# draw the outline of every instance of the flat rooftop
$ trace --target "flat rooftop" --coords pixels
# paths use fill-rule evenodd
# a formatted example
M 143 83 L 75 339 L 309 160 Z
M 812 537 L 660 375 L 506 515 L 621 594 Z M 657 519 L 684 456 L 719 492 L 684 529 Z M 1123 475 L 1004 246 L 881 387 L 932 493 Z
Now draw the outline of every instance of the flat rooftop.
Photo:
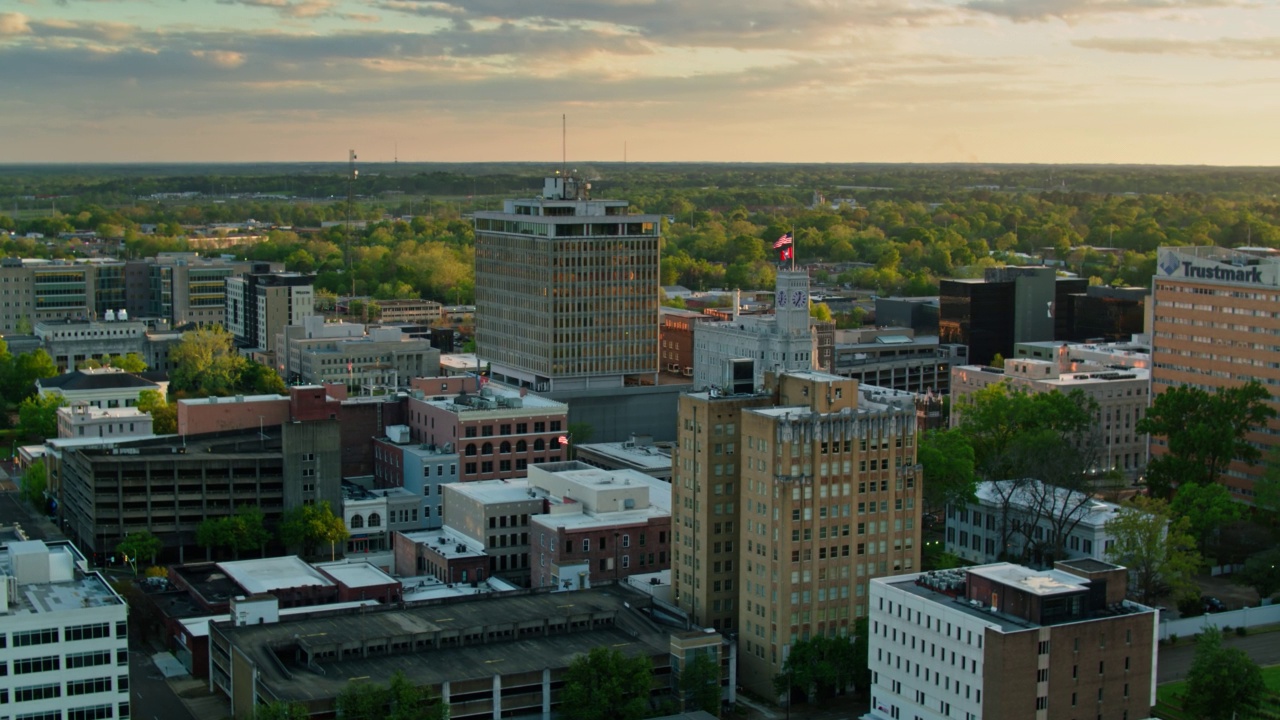
M 281 618 L 319 613 L 336 612 L 366 606 L 379 605 L 378 601 L 372 600 L 363 600 L 346 602 L 279 609 L 278 613 Z M 221 614 L 209 616 L 183 618 L 178 620 L 192 637 L 202 637 L 208 635 L 209 626 L 210 622 L 227 622 L 231 620 L 231 614 Z
M 399 581 L 368 562 L 339 562 L 318 564 L 314 567 L 333 578 L 343 585 L 350 588 L 381 586 L 385 585 L 398 584 Z
M 670 471 L 672 467 L 672 452 L 670 447 L 651 443 L 637 443 L 633 441 L 582 444 L 577 446 L 579 453 L 588 452 L 603 457 L 612 459 L 648 471 Z
M 486 553 L 483 545 L 449 527 L 445 526 L 437 530 L 426 530 L 404 533 L 405 537 L 414 542 L 427 546 L 446 559 L 454 559 L 478 557 L 484 557 Z
M 5 544 L 0 553 L 0 576 L 15 577 L 15 565 L 42 561 L 51 581 L 17 585 L 17 593 L 10 596 L 7 610 L 0 617 L 75 611 L 83 609 L 125 604 L 123 600 L 99 573 L 84 573 L 85 558 L 68 542 L 45 543 L 41 540 L 20 540 Z
M 948 609 L 978 618 L 983 621 L 990 627 L 1006 633 L 1032 629 L 1039 627 L 1039 625 L 1014 616 L 992 611 L 985 606 L 973 606 L 963 597 L 955 597 L 916 583 L 915 579 L 921 574 L 916 574 L 889 578 L 875 579 L 871 582 L 881 581 L 894 588 L 947 607 Z
M 283 619 L 275 625 L 216 626 L 258 665 L 259 679 L 278 699 L 289 701 L 326 700 L 338 695 L 352 677 L 385 678 L 400 670 L 415 684 L 436 685 L 442 682 L 492 678 L 496 672 L 508 676 L 566 667 L 577 657 L 599 647 L 612 647 L 631 657 L 669 654 L 669 630 L 657 626 L 623 603 L 642 597 L 628 590 L 612 587 L 562 593 L 527 593 L 501 596 L 487 595 L 483 601 L 462 600 L 405 608 L 380 606 L 333 616 Z M 615 615 L 616 625 L 594 629 L 471 644 L 463 646 L 320 661 L 319 672 L 301 667 L 290 649 L 275 655 L 291 673 L 287 677 L 271 656 L 272 648 L 299 647 L 305 651 L 364 645 L 376 640 L 403 642 L 406 638 L 429 637 L 438 631 L 482 633 L 496 624 L 524 624 L 541 626 L 547 620 L 576 622 Z
M 268 594 L 275 590 L 309 586 L 333 587 L 334 583 L 297 556 L 285 556 L 218 563 L 217 565 L 229 578 L 251 595 Z
M 545 492 L 539 496 L 526 479 L 496 479 L 478 481 L 449 483 L 445 486 L 470 499 L 484 503 L 501 503 L 525 501 L 545 496 Z
M 1063 571 L 1051 569 L 1045 570 L 1037 570 L 1009 563 L 993 564 L 965 569 L 969 574 L 985 578 L 997 583 L 1042 597 L 1086 591 L 1087 587 L 1087 580 Z

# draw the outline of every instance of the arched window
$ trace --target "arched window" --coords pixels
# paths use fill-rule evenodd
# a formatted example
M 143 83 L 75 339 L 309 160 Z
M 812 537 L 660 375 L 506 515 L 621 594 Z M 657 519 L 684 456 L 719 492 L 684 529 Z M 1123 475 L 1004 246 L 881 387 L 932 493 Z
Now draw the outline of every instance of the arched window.
M 352 529 L 358 529 L 364 527 L 364 520 L 362 516 L 357 514 L 352 516 L 350 525 Z
M 534 442 L 533 446 L 535 451 L 542 451 L 545 446 L 545 441 L 541 438 L 537 438 Z
M 503 441 L 500 445 L 500 453 L 506 454 L 511 452 L 511 443 L 507 441 Z
M 477 449 L 475 444 L 467 444 L 465 451 L 465 456 L 475 456 L 477 453 Z
M 380 527 L 381 523 L 381 519 L 379 514 L 375 512 L 376 513 L 371 513 L 368 519 L 368 527 Z
M 516 444 L 516 452 L 522 453 L 527 451 L 527 445 L 526 441 L 522 440 L 518 440 Z
M 489 455 L 493 453 L 493 448 L 492 443 L 487 442 L 482 445 L 481 454 L 485 455 Z

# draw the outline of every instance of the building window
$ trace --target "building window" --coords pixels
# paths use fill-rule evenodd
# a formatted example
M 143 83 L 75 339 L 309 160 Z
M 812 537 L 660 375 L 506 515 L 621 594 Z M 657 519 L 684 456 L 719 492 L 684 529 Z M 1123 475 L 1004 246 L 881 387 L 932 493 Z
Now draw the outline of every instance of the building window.
M 357 514 L 352 516 L 350 525 L 352 529 L 359 529 L 364 527 L 364 520 L 362 516 Z

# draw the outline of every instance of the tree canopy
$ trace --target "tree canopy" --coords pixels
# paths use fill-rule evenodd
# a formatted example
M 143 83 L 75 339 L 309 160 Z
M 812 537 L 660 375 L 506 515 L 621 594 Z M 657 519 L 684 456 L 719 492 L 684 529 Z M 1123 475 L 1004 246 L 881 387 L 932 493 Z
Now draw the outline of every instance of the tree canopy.
M 814 635 L 807 639 L 793 643 L 781 671 L 774 679 L 774 689 L 780 695 L 788 695 L 793 691 L 821 699 L 833 696 L 846 690 L 854 681 L 858 665 L 853 637 L 828 637 L 824 635 Z
M 961 505 L 974 501 L 976 486 L 974 451 L 966 435 L 960 432 L 941 430 L 930 430 L 925 432 L 919 443 L 917 458 L 923 469 L 923 500 L 925 507 L 931 511 L 938 511 L 949 505 Z
M 1198 637 L 1183 699 L 1184 708 L 1196 717 L 1206 720 L 1233 720 L 1237 718 L 1255 717 L 1266 691 L 1266 686 L 1260 669 L 1244 650 L 1224 646 L 1221 632 L 1217 627 L 1211 626 L 1204 629 Z
M 1106 532 L 1113 537 L 1113 544 L 1105 551 L 1109 560 L 1129 569 L 1132 584 L 1131 589 L 1143 604 L 1150 604 L 1168 589 L 1175 598 L 1198 595 L 1198 589 L 1192 577 L 1202 563 L 1187 519 L 1175 515 L 1165 500 L 1138 495 L 1125 504 L 1105 525 Z
M 43 439 L 56 438 L 58 434 L 57 415 L 57 409 L 66 405 L 66 400 L 61 394 L 52 394 L 45 395 L 33 395 L 22 401 L 18 408 L 19 420 L 19 432 L 26 437 L 38 437 Z
M 139 393 L 137 408 L 140 412 L 151 414 L 152 420 L 152 432 L 157 435 L 172 434 L 177 433 L 177 403 L 169 403 L 159 390 L 144 390 Z
M 1146 482 L 1151 493 L 1170 500 L 1176 487 L 1181 483 L 1214 484 L 1234 458 L 1251 465 L 1260 459 L 1261 451 L 1246 439 L 1246 433 L 1265 424 L 1276 412 L 1267 403 L 1271 394 L 1260 382 L 1251 381 L 1242 385 L 1217 389 L 1213 392 L 1185 385 L 1173 387 L 1154 397 L 1146 414 L 1135 426 L 1136 431 L 1163 439 L 1166 453 L 1153 456 L 1147 467 Z
M 248 504 L 239 505 L 233 515 L 207 518 L 197 528 L 196 540 L 198 544 L 207 548 L 221 547 L 231 550 L 238 560 L 242 551 L 257 550 L 261 552 L 272 535 L 265 527 L 264 513 L 259 506 Z
M 613 647 L 594 647 L 588 654 L 575 657 L 564 675 L 564 686 L 561 692 L 561 713 L 566 720 L 641 720 L 650 714 L 650 694 L 653 682 L 653 664 L 647 656 L 627 657 Z
M 328 501 L 322 501 L 318 504 L 298 506 L 286 511 L 280 527 L 280 538 L 289 547 L 302 547 L 304 555 L 314 555 L 318 546 L 322 543 L 330 544 L 331 560 L 335 555 L 336 544 L 344 542 L 350 535 L 342 518 L 335 515 Z
M 163 547 L 162 541 L 147 530 L 143 530 L 130 533 L 116 545 L 115 551 L 122 556 L 122 560 L 130 564 L 136 576 L 137 573 L 137 565 L 139 558 L 145 558 L 154 563 L 156 557 Z
M 184 333 L 181 341 L 170 350 L 170 359 L 174 366 L 170 374 L 171 392 L 180 397 L 226 396 L 238 393 L 251 394 L 283 394 L 286 390 L 283 380 L 269 368 L 254 362 L 239 354 L 235 347 L 233 336 L 219 325 L 201 327 Z
M 449 720 L 449 707 L 425 687 L 416 685 L 410 681 L 402 671 L 395 671 L 385 686 L 371 680 L 351 680 L 335 700 L 338 716 L 346 720 Z

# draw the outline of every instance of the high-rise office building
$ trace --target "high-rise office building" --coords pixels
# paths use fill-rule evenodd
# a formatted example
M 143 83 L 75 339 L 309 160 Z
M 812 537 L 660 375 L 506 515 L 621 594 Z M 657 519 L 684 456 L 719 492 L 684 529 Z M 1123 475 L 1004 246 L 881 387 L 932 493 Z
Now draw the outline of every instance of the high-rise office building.
M 815 371 L 766 375 L 764 391 L 737 394 L 716 390 L 686 394 L 680 400 L 672 489 L 672 579 L 676 603 L 699 625 L 738 633 L 740 683 L 764 695 L 773 695 L 772 682 L 795 642 L 813 635 L 849 635 L 857 618 L 867 614 L 867 584 L 871 578 L 904 572 L 918 567 L 920 554 L 918 518 L 921 480 L 916 463 L 917 420 L 913 395 Z
M 655 384 L 658 371 L 658 283 L 660 215 L 629 215 L 627 200 L 591 200 L 590 185 L 572 177 L 547 178 L 541 197 L 506 201 L 502 211 L 477 211 L 475 220 L 476 286 L 476 338 L 478 355 L 491 365 L 491 374 L 496 380 L 540 392 Z
M 968 345 L 970 360 L 977 364 L 989 364 L 997 353 L 1006 358 L 1012 356 L 1015 343 L 1071 338 L 1070 313 L 1058 310 L 1068 308 L 1070 295 L 1087 291 L 1087 280 L 1076 278 L 1057 278 L 1055 269 L 1044 267 L 998 267 L 986 269 L 983 279 L 945 279 L 940 282 L 940 305 L 939 336 L 942 343 Z
M 1270 250 L 1245 251 L 1208 247 L 1160 248 L 1152 296 L 1152 396 L 1156 396 L 1174 386 L 1187 385 L 1210 391 L 1258 380 L 1275 395 L 1280 380 L 1280 296 L 1280 257 Z M 1255 482 L 1265 470 L 1264 462 L 1253 466 L 1234 459 L 1221 475 L 1221 481 L 1239 501 L 1253 502 Z M 1247 439 L 1262 448 L 1264 455 L 1280 444 L 1280 419 L 1273 419 L 1266 426 L 1248 434 Z M 1152 437 L 1151 456 L 1159 456 L 1166 451 L 1164 438 Z M 1280 411 L 1280 401 L 1271 404 Z
M 286 326 L 302 324 L 303 318 L 314 315 L 314 275 L 291 272 L 274 272 L 270 273 L 253 273 L 242 276 L 225 278 L 225 293 L 227 330 L 234 336 L 239 347 L 273 353 L 276 349 L 277 336 Z

